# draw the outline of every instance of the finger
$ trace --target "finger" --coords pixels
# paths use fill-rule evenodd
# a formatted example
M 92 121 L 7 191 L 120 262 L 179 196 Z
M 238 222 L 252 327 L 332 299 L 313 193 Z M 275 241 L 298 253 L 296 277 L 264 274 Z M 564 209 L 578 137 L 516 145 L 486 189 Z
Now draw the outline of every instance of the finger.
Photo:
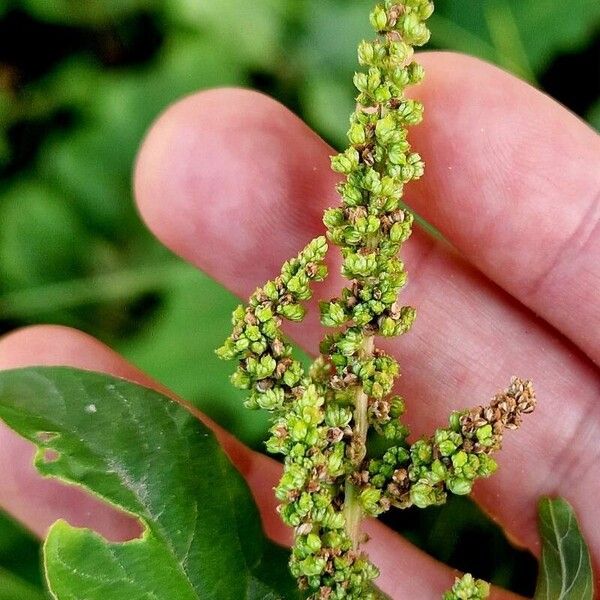
M 413 142 L 427 162 L 427 175 L 409 191 L 409 202 L 417 212 L 439 229 L 449 241 L 483 272 L 570 338 L 600 365 L 600 136 L 574 115 L 545 95 L 507 73 L 473 58 L 449 53 L 429 53 L 419 56 L 427 71 L 427 83 L 414 91 L 426 105 L 426 125 L 414 129 Z
M 53 480 L 42 479 L 34 470 L 31 461 L 33 446 L 2 425 L 0 441 L 0 470 L 17 484 L 0 488 L 0 505 L 13 514 L 39 535 L 43 535 L 50 524 L 59 518 L 65 518 L 73 524 L 94 528 L 116 540 L 136 537 L 139 532 L 131 529 L 132 521 L 99 501 L 94 500 L 77 488 L 67 487 Z M 62 327 L 44 326 L 21 330 L 0 340 L 0 369 L 14 368 L 35 365 L 62 365 L 109 373 L 164 392 L 166 390 L 98 341 L 80 332 Z M 370 522 L 366 528 L 372 539 L 368 546 L 372 559 L 382 563 L 381 587 L 398 598 L 430 599 L 432 590 L 441 592 L 451 584 L 451 571 L 438 563 L 377 522 Z M 272 489 L 280 475 L 280 466 L 274 461 L 258 453 L 251 451 L 201 415 L 216 432 L 221 441 L 225 441 L 227 451 L 250 485 L 259 506 L 268 534 L 280 543 L 290 543 L 289 529 L 283 525 L 276 514 Z M 498 598 L 508 599 L 517 597 L 497 590 Z M 404 577 L 403 573 L 413 573 L 414 577 Z M 6 461 L 6 456 L 12 457 L 12 462 Z
M 538 551 L 535 507 L 539 496 L 548 493 L 566 495 L 581 513 L 584 528 L 595 548 L 600 546 L 600 526 L 593 518 L 594 491 L 600 479 L 599 448 L 588 442 L 600 433 L 599 378 L 593 367 L 582 355 L 442 244 L 417 231 L 403 253 L 411 278 L 405 298 L 420 311 L 414 331 L 390 345 L 404 370 L 401 389 L 409 401 L 409 417 L 416 433 L 428 433 L 445 422 L 450 411 L 483 402 L 515 373 L 534 377 L 542 402 L 535 416 L 527 420 L 522 432 L 510 436 L 499 461 L 503 467 L 495 477 L 477 486 L 477 495 L 488 511 L 501 520 L 514 538 Z M 290 112 L 262 95 L 236 90 L 224 90 L 195 95 L 173 106 L 151 129 L 139 156 L 135 179 L 137 200 L 144 219 L 163 242 L 243 297 L 279 271 L 281 263 L 321 231 L 322 210 L 339 202 L 334 189 L 336 178 L 328 168 L 330 149 Z M 313 304 L 312 318 L 289 331 L 304 348 L 314 352 L 322 335 Z M 316 295 L 327 298 L 337 293 L 342 283 L 335 270 Z

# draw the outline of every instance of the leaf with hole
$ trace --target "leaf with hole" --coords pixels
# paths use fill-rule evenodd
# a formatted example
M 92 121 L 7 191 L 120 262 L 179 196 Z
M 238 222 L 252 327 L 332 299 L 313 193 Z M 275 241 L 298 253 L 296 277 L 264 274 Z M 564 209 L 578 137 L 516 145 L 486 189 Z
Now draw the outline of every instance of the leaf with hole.
M 262 532 L 260 518 L 247 486 L 217 443 L 212 433 L 180 404 L 152 390 L 107 375 L 60 367 L 39 367 L 0 372 L 0 417 L 14 430 L 37 445 L 36 466 L 41 473 L 83 487 L 140 520 L 144 530 L 141 538 L 122 543 L 111 543 L 89 529 L 76 529 L 62 520 L 52 526 L 44 547 L 44 560 L 50 590 L 58 600 L 82 599 L 93 600 L 172 600 L 239 600 L 291 599 L 300 598 L 286 567 L 286 552 L 269 542 Z

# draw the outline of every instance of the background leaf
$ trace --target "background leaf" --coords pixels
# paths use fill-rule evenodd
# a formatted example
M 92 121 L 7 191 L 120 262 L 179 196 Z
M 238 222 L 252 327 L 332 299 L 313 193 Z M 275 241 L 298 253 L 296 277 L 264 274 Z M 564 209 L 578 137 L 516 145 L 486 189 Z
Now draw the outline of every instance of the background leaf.
M 39 551 L 40 545 L 38 540 L 6 514 L 0 511 L 0 600 L 37 600 L 37 598 L 44 597 L 42 580 L 39 567 L 41 561 Z M 20 590 L 21 597 L 14 590 Z
M 45 600 L 47 597 L 41 589 L 37 588 L 26 581 L 18 577 L 12 573 L 0 567 L 0 600 Z
M 89 24 L 102 24 L 132 13 L 141 9 L 148 9 L 158 4 L 158 0 L 86 0 L 82 2 L 78 0 L 53 0 L 49 2 L 45 0 L 21 0 L 24 6 L 39 18 L 51 21 L 68 21 Z
M 123 543 L 110 543 L 94 532 L 59 522 L 52 527 L 45 544 L 45 562 L 50 589 L 59 600 L 81 599 L 98 600 L 146 599 L 215 600 L 263 600 L 270 597 L 292 599 L 298 596 L 286 566 L 285 552 L 267 541 L 261 529 L 260 518 L 244 481 L 220 448 L 211 432 L 182 406 L 152 390 L 105 375 L 61 367 L 45 368 L 41 367 L 0 372 L 0 417 L 11 427 L 38 446 L 35 465 L 42 474 L 78 484 L 140 519 L 145 529 L 142 538 Z
M 537 587 L 534 600 L 593 600 L 594 586 L 590 557 L 578 525 L 574 511 L 567 501 L 563 499 L 544 498 L 539 503 L 539 527 L 543 546 Z

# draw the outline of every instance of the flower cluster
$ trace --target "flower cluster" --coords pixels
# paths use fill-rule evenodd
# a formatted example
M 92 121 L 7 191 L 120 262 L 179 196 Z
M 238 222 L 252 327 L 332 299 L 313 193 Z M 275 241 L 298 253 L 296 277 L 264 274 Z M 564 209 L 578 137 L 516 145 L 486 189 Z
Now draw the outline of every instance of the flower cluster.
M 475 580 L 471 575 L 467 574 L 461 579 L 457 579 L 454 585 L 450 591 L 445 593 L 443 600 L 481 600 L 488 597 L 490 590 L 490 585 L 481 580 Z
M 301 322 L 305 314 L 304 303 L 312 297 L 311 283 L 323 280 L 328 275 L 324 262 L 328 247 L 324 236 L 314 240 L 295 258 L 285 263 L 279 276 L 254 292 L 247 306 L 239 306 L 233 314 L 233 333 L 217 352 L 223 359 L 235 359 L 240 363 L 232 378 L 233 385 L 249 391 L 246 406 L 273 414 L 267 451 L 284 456 L 284 473 L 275 491 L 282 519 L 296 531 L 290 570 L 314 600 L 370 600 L 377 597 L 373 582 L 379 573 L 359 547 L 363 540 L 360 525 L 364 516 L 377 516 L 391 507 L 426 506 L 443 503 L 448 493 L 468 494 L 477 478 L 490 476 L 497 467 L 490 454 L 500 448 L 504 431 L 520 425 L 522 415 L 532 411 L 536 400 L 530 383 L 514 378 L 509 389 L 495 397 L 490 405 L 452 414 L 449 426 L 412 444 L 407 443 L 408 430 L 402 422 L 404 400 L 392 392 L 400 368 L 395 359 L 375 347 L 375 337 L 394 337 L 408 332 L 415 318 L 415 309 L 398 303 L 398 295 L 408 279 L 398 252 L 411 233 L 414 218 L 403 203 L 404 185 L 423 176 L 424 163 L 408 142 L 408 127 L 420 123 L 424 106 L 405 95 L 407 87 L 419 83 L 424 75 L 422 67 L 413 61 L 413 49 L 430 39 L 425 22 L 434 9 L 430 0 L 386 0 L 371 13 L 371 21 L 379 36 L 374 42 L 361 42 L 357 56 L 364 70 L 354 76 L 358 102 L 350 121 L 348 150 L 332 158 L 332 169 L 344 177 L 338 187 L 342 205 L 327 210 L 323 218 L 329 241 L 341 249 L 343 276 L 349 281 L 337 297 L 320 302 L 321 325 L 333 329 L 320 344 L 320 355 L 306 373 L 280 330 L 284 319 Z M 466 576 L 446 598 L 484 598 L 485 587 Z M 368 430 L 381 438 L 385 450 L 377 456 L 367 453 Z
M 505 429 L 514 429 L 521 421 L 522 415 L 532 412 L 535 406 L 535 397 L 531 382 L 513 378 L 508 389 L 494 397 L 488 406 L 451 414 L 448 428 L 437 430 L 431 438 L 418 440 L 409 447 L 405 444 L 389 448 L 381 458 L 369 460 L 367 470 L 357 473 L 355 479 L 361 490 L 359 498 L 365 514 L 376 516 L 392 507 L 405 508 L 414 505 L 421 508 L 444 503 L 448 492 L 458 495 L 469 495 L 476 479 L 488 477 L 496 471 L 497 464 L 489 454 L 501 448 L 502 438 Z

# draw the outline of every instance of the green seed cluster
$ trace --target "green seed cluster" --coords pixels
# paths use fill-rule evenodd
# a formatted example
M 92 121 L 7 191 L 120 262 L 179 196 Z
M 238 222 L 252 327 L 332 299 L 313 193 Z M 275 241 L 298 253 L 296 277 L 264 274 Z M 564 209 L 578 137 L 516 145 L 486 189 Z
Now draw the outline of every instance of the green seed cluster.
M 495 472 L 497 465 L 490 454 L 500 449 L 505 429 L 515 429 L 522 420 L 522 415 L 533 412 L 536 400 L 531 382 L 513 378 L 508 389 L 496 395 L 488 406 L 451 414 L 449 427 L 437 430 L 431 438 L 418 440 L 409 447 L 405 444 L 389 448 L 381 458 L 369 460 L 367 471 L 357 477 L 361 491 L 360 496 L 365 513 L 375 517 L 391 507 L 406 508 L 413 505 L 423 508 L 444 503 L 448 492 L 458 495 L 469 495 L 476 479 L 488 477 Z
M 245 405 L 252 409 L 261 408 L 277 414 L 285 413 L 302 392 L 304 370 L 300 362 L 292 357 L 292 347 L 286 340 L 281 330 L 283 319 L 297 322 L 304 318 L 306 311 L 302 303 L 312 297 L 311 283 L 321 281 L 327 276 L 327 269 L 323 262 L 328 249 L 325 237 L 318 237 L 307 245 L 297 257 L 288 261 L 284 264 L 278 277 L 257 289 L 251 297 L 248 306 L 238 306 L 232 316 L 233 332 L 216 353 L 221 358 L 226 360 L 237 359 L 240 365 L 230 379 L 235 387 L 251 391 Z
M 342 205 L 326 210 L 324 220 L 329 241 L 339 247 L 342 257 L 342 274 L 348 281 L 339 296 L 320 303 L 321 324 L 334 330 L 320 344 L 320 355 L 306 373 L 280 330 L 284 319 L 301 322 L 305 315 L 304 303 L 312 297 L 311 285 L 327 276 L 324 260 L 328 249 L 325 237 L 314 239 L 296 258 L 285 263 L 279 276 L 254 292 L 247 306 L 239 306 L 233 314 L 233 333 L 217 352 L 221 358 L 238 360 L 239 367 L 232 377 L 233 385 L 249 391 L 246 407 L 270 411 L 272 418 L 267 451 L 284 456 L 284 473 L 275 491 L 282 520 L 295 529 L 295 540 L 289 565 L 301 588 L 309 591 L 311 600 L 374 600 L 377 596 L 373 583 L 379 572 L 360 549 L 363 538 L 359 525 L 365 516 L 377 516 L 391 507 L 426 506 L 443 503 L 448 493 L 468 494 L 477 478 L 490 476 L 497 467 L 490 454 L 501 447 L 503 431 L 519 426 L 522 414 L 533 411 L 535 400 L 530 383 L 514 379 L 509 389 L 495 397 L 490 405 L 451 415 L 449 426 L 411 445 L 407 442 L 408 430 L 401 420 L 405 402 L 392 391 L 400 369 L 396 360 L 374 346 L 375 337 L 394 337 L 408 332 L 415 318 L 415 309 L 398 304 L 398 295 L 408 279 L 398 252 L 411 233 L 414 218 L 403 204 L 404 185 L 423 176 L 424 163 L 407 141 L 408 127 L 420 123 L 424 111 L 421 103 L 405 97 L 406 88 L 423 80 L 423 68 L 413 61 L 413 49 L 430 39 L 425 22 L 434 10 L 430 0 L 386 0 L 371 13 L 371 21 L 379 36 L 374 42 L 361 42 L 358 54 L 363 70 L 353 78 L 358 92 L 356 109 L 350 119 L 348 150 L 332 158 L 332 169 L 345 177 L 338 186 Z M 485 595 L 460 595 L 485 588 L 466 576 L 446 598 L 481 598 Z M 383 451 L 369 453 L 366 446 L 369 429 Z
M 450 591 L 445 593 L 443 600 L 482 600 L 489 597 L 490 589 L 490 585 L 481 580 L 475 580 L 469 573 L 461 579 L 457 579 L 454 585 Z

